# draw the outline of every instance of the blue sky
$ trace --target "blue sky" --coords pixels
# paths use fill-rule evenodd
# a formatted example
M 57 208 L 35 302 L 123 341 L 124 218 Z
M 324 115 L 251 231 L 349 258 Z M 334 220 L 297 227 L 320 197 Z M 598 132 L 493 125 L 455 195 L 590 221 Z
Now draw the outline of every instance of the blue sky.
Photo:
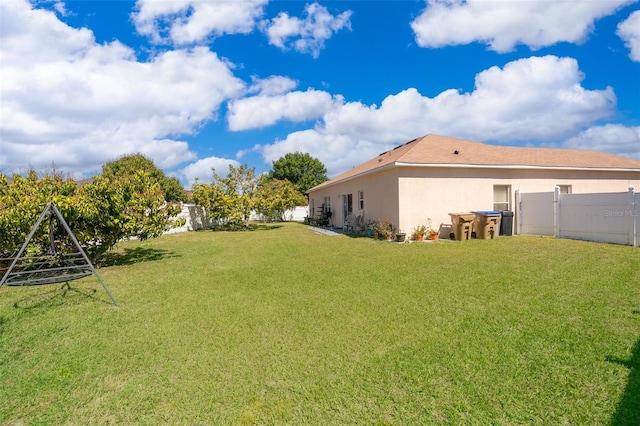
M 52 1 L 0 0 L 0 172 L 9 173 L 55 168 L 80 178 L 97 174 L 104 163 L 125 154 L 142 152 L 188 188 L 195 180 L 210 181 L 212 167 L 223 175 L 231 164 L 248 164 L 260 172 L 269 171 L 272 162 L 291 151 L 307 152 L 324 162 L 330 178 L 392 147 L 428 133 L 433 133 L 495 144 L 593 149 L 640 159 L 640 3 L 626 0 L 577 1 L 267 1 L 146 0 L 130 1 Z

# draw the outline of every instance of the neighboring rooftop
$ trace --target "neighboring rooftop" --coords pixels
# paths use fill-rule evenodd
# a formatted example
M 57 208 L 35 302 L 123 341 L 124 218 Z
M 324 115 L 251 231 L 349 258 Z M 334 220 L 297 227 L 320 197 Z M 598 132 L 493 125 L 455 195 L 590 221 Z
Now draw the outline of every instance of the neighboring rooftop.
M 511 167 L 565 169 L 590 169 L 631 170 L 640 172 L 640 160 L 589 150 L 528 147 L 500 146 L 436 135 L 427 135 L 403 144 L 349 170 L 314 188 L 319 188 L 360 175 L 391 166 L 431 165 L 436 166 L 448 165 L 476 167 Z

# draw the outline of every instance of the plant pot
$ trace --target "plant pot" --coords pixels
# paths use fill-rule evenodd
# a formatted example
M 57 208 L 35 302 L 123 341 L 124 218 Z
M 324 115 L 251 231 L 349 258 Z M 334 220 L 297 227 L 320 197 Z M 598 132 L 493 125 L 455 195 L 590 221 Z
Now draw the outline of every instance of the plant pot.
M 372 229 L 368 229 L 367 232 L 369 237 L 373 237 L 374 235 L 374 231 Z
M 379 233 L 377 231 L 373 231 L 373 237 L 374 239 L 378 239 L 379 237 Z
M 415 241 L 421 242 L 422 240 L 423 242 L 424 236 L 420 235 L 419 236 L 415 236 Z
M 391 241 L 392 237 L 392 234 L 388 233 L 390 234 L 385 234 L 384 237 L 386 241 Z
M 405 241 L 406 235 L 405 233 L 397 233 L 396 236 L 396 240 L 401 243 Z
M 428 239 L 434 241 L 438 240 L 438 233 L 431 233 L 428 238 L 430 238 Z

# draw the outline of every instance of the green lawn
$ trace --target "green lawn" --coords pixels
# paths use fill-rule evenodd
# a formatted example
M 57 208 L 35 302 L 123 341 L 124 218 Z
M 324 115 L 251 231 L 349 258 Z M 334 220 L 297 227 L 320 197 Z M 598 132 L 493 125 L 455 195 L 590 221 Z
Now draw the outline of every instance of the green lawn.
M 203 231 L 165 236 L 154 241 L 121 243 L 111 265 L 98 271 L 121 306 L 114 307 L 95 277 L 72 282 L 67 292 L 59 285 L 0 289 L 0 425 L 69 424 L 311 424 L 322 425 L 371 424 L 640 425 L 640 248 L 526 236 L 471 241 L 399 244 L 345 236 L 331 237 L 314 234 L 301 224 L 283 224 L 237 233 Z

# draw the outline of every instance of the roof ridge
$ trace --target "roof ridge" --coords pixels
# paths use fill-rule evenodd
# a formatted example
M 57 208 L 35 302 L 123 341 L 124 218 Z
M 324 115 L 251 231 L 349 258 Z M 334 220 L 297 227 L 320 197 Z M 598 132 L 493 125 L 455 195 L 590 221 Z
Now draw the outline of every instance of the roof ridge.
M 411 164 L 418 165 L 432 165 L 458 167 L 494 167 L 498 168 L 511 167 L 537 167 L 551 169 L 577 169 L 586 170 L 590 169 L 640 171 L 640 160 L 595 150 L 568 148 L 498 145 L 433 134 L 428 134 L 392 148 L 352 168 L 317 186 L 316 188 L 328 186 L 344 180 L 375 172 L 384 168 Z

